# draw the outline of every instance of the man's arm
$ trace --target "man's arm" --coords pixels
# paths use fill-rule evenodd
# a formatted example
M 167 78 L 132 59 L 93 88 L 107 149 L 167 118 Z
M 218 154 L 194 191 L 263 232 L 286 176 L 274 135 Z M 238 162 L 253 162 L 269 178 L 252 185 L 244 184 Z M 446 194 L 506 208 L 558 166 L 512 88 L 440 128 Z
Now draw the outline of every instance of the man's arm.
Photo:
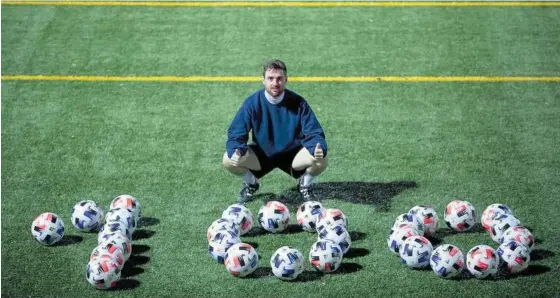
M 303 145 L 309 152 L 313 157 L 317 144 L 319 144 L 323 152 L 323 156 L 326 156 L 328 150 L 324 132 L 319 122 L 314 113 L 309 105 L 306 101 L 302 101 L 302 115 L 301 117 L 302 131 L 304 135 Z
M 251 112 L 249 102 L 245 101 L 240 108 L 231 123 L 228 129 L 228 139 L 226 143 L 226 150 L 229 158 L 231 159 L 234 152 L 238 149 L 241 155 L 245 155 L 248 147 L 247 144 L 251 127 Z

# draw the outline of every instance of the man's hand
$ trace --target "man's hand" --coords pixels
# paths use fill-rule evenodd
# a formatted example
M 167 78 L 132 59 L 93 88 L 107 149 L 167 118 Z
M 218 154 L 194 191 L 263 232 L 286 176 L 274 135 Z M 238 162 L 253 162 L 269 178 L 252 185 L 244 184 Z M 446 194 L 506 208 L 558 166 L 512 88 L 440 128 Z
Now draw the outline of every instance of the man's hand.
M 240 151 L 237 148 L 232 155 L 232 156 L 230 159 L 232 165 L 235 166 L 239 166 L 246 158 L 246 153 L 245 155 L 241 155 Z
M 320 144 L 321 143 L 317 143 L 317 144 L 314 151 L 314 158 L 317 159 L 322 159 L 324 157 L 324 153 Z

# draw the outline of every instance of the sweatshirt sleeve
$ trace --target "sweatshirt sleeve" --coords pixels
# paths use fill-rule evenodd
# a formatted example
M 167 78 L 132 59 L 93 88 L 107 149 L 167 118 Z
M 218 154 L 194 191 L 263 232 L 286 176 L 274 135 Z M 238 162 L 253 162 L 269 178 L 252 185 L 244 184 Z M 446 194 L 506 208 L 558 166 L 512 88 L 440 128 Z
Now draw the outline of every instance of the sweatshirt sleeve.
M 237 148 L 243 156 L 246 152 L 248 147 L 247 144 L 251 127 L 251 111 L 249 102 L 247 99 L 242 105 L 235 116 L 230 125 L 228 129 L 228 139 L 226 143 L 226 151 L 230 159 Z
M 318 142 L 321 146 L 325 156 L 327 155 L 328 149 L 326 141 L 324 132 L 319 122 L 314 113 L 309 105 L 306 101 L 302 101 L 302 114 L 301 121 L 303 136 L 304 134 L 303 146 L 307 148 L 312 156 Z

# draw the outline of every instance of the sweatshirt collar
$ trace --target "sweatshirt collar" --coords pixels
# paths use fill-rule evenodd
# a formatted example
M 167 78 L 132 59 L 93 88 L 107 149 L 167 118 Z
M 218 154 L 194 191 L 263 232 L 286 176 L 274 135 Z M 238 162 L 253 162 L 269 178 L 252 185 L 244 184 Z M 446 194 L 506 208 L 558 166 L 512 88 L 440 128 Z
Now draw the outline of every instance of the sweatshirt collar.
M 282 92 L 279 96 L 275 97 L 274 97 L 271 95 L 265 90 L 264 91 L 265 96 L 267 100 L 267 101 L 274 105 L 276 105 L 280 103 L 283 99 L 285 94 L 285 91 Z

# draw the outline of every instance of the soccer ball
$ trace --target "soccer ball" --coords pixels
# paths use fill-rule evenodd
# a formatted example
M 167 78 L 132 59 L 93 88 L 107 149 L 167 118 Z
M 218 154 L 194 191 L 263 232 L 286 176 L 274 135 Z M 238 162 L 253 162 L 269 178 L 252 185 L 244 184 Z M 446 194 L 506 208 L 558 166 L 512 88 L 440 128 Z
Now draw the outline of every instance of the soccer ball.
M 412 236 L 405 239 L 403 243 L 399 250 L 399 254 L 403 263 L 404 263 L 410 268 L 424 268 L 430 266 L 430 257 L 432 253 L 433 249 L 431 242 L 426 238 L 422 236 Z
M 290 219 L 290 215 L 288 207 L 282 203 L 277 201 L 269 201 L 266 205 L 262 206 L 259 210 L 258 215 L 259 224 L 266 230 L 273 233 L 277 233 L 286 230 L 289 224 Z
M 110 209 L 123 208 L 125 208 L 131 210 L 137 223 L 139 222 L 142 216 L 141 204 L 140 203 L 136 198 L 130 195 L 126 194 L 122 194 L 114 198 L 110 204 Z
M 392 227 L 392 230 L 394 230 L 400 226 L 404 224 L 408 224 L 413 226 L 418 232 L 419 235 L 424 235 L 425 229 L 425 227 L 422 221 L 418 217 L 407 213 L 403 213 L 397 217 Z
M 52 245 L 60 241 L 64 234 L 64 224 L 62 219 L 57 215 L 50 212 L 46 212 L 41 214 L 34 219 L 32 223 L 31 230 L 32 235 L 35 240 L 44 245 Z
M 467 261 L 467 268 L 470 273 L 475 277 L 479 279 L 483 279 L 489 276 L 494 276 L 498 272 L 500 263 L 499 257 L 493 248 L 489 246 L 485 245 L 477 245 L 468 251 L 466 259 Z
M 387 238 L 387 244 L 391 252 L 399 256 L 399 251 L 404 241 L 408 238 L 412 236 L 422 236 L 412 225 L 408 224 L 403 224 L 391 230 Z
M 115 245 L 121 249 L 123 253 L 124 259 L 126 261 L 128 260 L 130 256 L 132 251 L 132 247 L 131 242 L 125 235 L 119 232 L 109 234 L 105 234 L 104 240 L 105 241 L 101 243 L 111 243 Z
M 92 252 L 90 256 L 90 261 L 97 259 L 103 259 L 103 260 L 107 259 L 112 261 L 118 264 L 120 269 L 122 269 L 124 265 L 125 261 L 125 257 L 124 257 L 122 249 L 115 244 L 111 242 L 105 241 L 98 245 Z
M 240 235 L 244 235 L 249 232 L 252 228 L 254 223 L 254 216 L 252 212 L 248 208 L 241 204 L 232 204 L 222 212 L 222 218 L 230 219 L 234 221 L 239 227 Z
M 316 223 L 320 213 L 323 211 L 324 207 L 320 202 L 314 201 L 307 201 L 299 206 L 296 216 L 297 220 L 297 223 L 301 226 L 304 231 L 311 232 L 316 232 Z
M 348 229 L 348 221 L 346 216 L 341 210 L 333 208 L 329 208 L 323 210 L 319 215 L 317 221 L 317 232 L 319 232 L 323 229 L 330 226 L 338 226 L 336 225 L 342 226 L 346 229 Z
M 493 241 L 500 243 L 500 240 L 506 230 L 507 230 L 511 227 L 520 226 L 520 221 L 510 214 L 499 214 L 492 222 L 492 226 L 488 231 Z
M 351 238 L 349 234 L 345 228 L 341 226 L 330 226 L 321 230 L 318 234 L 318 240 L 330 240 L 338 244 L 342 251 L 342 255 L 346 254 L 351 246 Z
M 432 253 L 430 259 L 430 266 L 435 273 L 439 276 L 443 278 L 449 279 L 454 277 L 460 274 L 465 266 L 464 255 L 462 251 L 457 247 L 449 244 L 445 244 L 436 248 Z
M 213 238 L 215 234 L 221 231 L 231 231 L 238 235 L 240 234 L 240 226 L 231 219 L 224 218 L 220 218 L 220 219 L 215 220 L 209 227 L 207 231 L 207 240 L 209 241 Z
M 113 209 L 109 210 L 105 216 L 105 223 L 120 222 L 124 224 L 132 233 L 135 231 L 137 223 L 133 213 L 132 214 L 132 210 L 124 208 L 115 208 L 117 209 Z
M 511 241 L 515 241 L 520 243 L 526 247 L 530 252 L 533 250 L 535 242 L 532 234 L 527 228 L 520 226 L 510 227 L 510 228 L 504 232 L 499 242 L 502 243 Z
M 513 212 L 510 207 L 504 204 L 490 204 L 484 211 L 481 216 L 481 223 L 484 229 L 488 231 L 491 227 L 493 223 L 492 221 L 497 217 L 500 215 L 506 214 L 513 215 Z
M 244 277 L 252 273 L 258 268 L 259 262 L 258 255 L 256 251 L 251 245 L 244 243 L 237 243 L 230 247 L 227 251 L 225 255 L 224 265 L 229 272 L 235 276 L 240 277 Z
M 72 224 L 78 229 L 84 232 L 90 232 L 98 229 L 102 224 L 103 219 L 104 215 L 103 209 L 92 200 L 82 200 L 75 204 L 72 210 Z
M 272 256 L 270 262 L 273 274 L 277 277 L 283 280 L 293 280 L 297 278 L 299 274 L 303 273 L 304 267 L 304 257 L 300 251 L 294 248 L 287 246 L 283 246 L 277 250 Z
M 90 260 L 86 267 L 86 278 L 91 285 L 97 289 L 103 290 L 104 289 L 108 289 L 116 286 L 117 283 L 121 276 L 121 271 L 120 267 L 117 263 L 110 259 L 95 258 L 97 259 Z
M 98 244 L 104 241 L 106 237 L 105 236 L 106 234 L 110 234 L 114 233 L 119 232 L 126 236 L 131 242 L 132 240 L 132 231 L 125 226 L 126 225 L 121 222 L 116 221 L 118 222 L 108 222 L 103 225 L 100 230 L 98 234 Z
M 227 250 L 235 244 L 240 243 L 241 241 L 238 235 L 231 231 L 220 231 L 214 235 L 214 237 L 210 239 L 208 251 L 211 257 L 216 261 L 220 263 L 224 263 L 224 259 Z
M 423 205 L 418 205 L 410 209 L 409 214 L 413 215 L 418 216 L 423 223 L 425 227 L 424 236 L 429 237 L 434 236 L 438 228 L 439 222 L 438 216 L 435 210 L 431 206 Z
M 328 240 L 319 240 L 312 245 L 309 255 L 309 260 L 312 266 L 318 271 L 328 273 L 336 271 L 340 266 L 342 262 L 343 256 L 342 250 L 339 245 L 332 241 Z
M 454 200 L 447 205 L 444 216 L 444 220 L 448 227 L 452 230 L 462 232 L 467 231 L 471 229 L 475 226 L 476 220 L 476 214 L 475 209 L 472 204 L 467 201 L 458 200 Z
M 509 241 L 501 244 L 497 250 L 497 253 L 501 258 L 504 262 L 506 268 L 509 273 L 518 273 L 524 271 L 528 267 L 530 260 L 530 253 L 529 249 L 522 244 L 518 242 L 514 241 Z

